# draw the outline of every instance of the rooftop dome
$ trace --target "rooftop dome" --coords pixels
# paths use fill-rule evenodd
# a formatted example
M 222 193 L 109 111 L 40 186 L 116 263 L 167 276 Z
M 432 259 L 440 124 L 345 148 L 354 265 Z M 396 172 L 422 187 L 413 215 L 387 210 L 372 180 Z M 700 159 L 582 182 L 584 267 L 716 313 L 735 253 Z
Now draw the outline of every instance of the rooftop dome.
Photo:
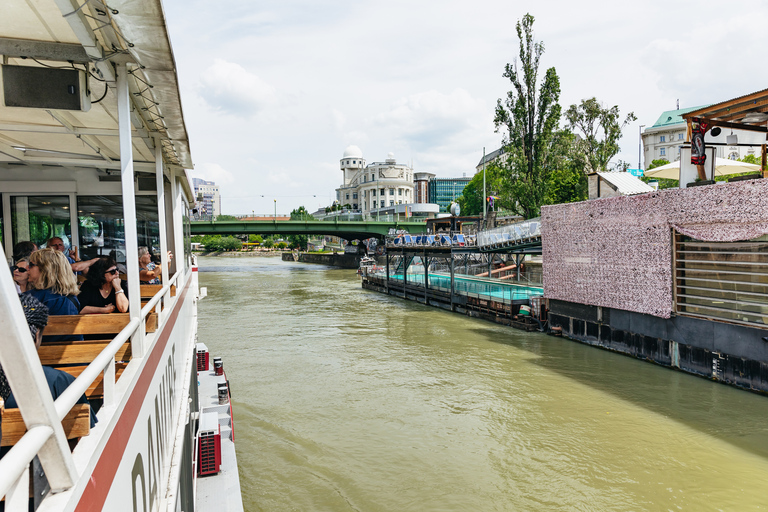
M 345 149 L 344 154 L 342 158 L 362 158 L 363 154 L 360 148 L 354 145 L 350 145 Z

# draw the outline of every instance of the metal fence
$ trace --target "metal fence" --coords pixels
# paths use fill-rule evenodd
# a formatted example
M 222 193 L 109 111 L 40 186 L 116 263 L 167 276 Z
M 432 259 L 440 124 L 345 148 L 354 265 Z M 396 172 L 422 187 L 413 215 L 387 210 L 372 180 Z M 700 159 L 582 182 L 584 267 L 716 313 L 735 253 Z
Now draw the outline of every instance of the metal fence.
M 477 245 L 481 250 L 505 248 L 537 241 L 541 238 L 541 217 L 478 232 L 477 237 Z

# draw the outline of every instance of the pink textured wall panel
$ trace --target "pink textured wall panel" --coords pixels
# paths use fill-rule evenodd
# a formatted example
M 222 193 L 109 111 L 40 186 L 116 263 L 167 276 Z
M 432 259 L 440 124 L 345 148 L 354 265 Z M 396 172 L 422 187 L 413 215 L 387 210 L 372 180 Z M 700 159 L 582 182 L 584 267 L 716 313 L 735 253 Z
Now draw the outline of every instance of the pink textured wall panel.
M 583 304 L 615 308 L 668 318 L 673 310 L 672 281 L 672 228 L 698 239 L 710 241 L 746 240 L 768 233 L 768 179 L 755 180 L 681 189 L 664 190 L 636 196 L 601 199 L 575 203 L 542 207 L 543 276 L 545 297 Z

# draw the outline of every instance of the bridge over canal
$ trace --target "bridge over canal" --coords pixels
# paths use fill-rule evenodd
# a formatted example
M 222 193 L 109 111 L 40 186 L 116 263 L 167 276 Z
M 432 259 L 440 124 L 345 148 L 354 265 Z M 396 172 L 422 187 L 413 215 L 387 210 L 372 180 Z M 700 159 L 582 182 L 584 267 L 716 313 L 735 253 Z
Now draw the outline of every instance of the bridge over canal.
M 229 235 L 252 234 L 270 235 L 274 234 L 287 235 L 319 235 L 334 236 L 349 240 L 360 240 L 370 238 L 384 239 L 391 229 L 404 231 L 408 233 L 423 233 L 426 229 L 425 222 L 411 221 L 317 221 L 293 220 L 282 221 L 276 220 L 243 220 L 231 221 L 191 221 L 191 235 Z

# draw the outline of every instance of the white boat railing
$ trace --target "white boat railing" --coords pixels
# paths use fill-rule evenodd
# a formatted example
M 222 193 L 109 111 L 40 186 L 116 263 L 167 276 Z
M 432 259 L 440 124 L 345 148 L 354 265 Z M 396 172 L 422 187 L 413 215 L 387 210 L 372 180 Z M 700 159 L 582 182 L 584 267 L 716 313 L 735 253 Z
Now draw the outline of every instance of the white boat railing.
M 52 404 L 55 409 L 56 418 L 30 423 L 24 417 L 28 430 L 0 461 L 0 497 L 6 497 L 6 510 L 10 512 L 17 510 L 26 510 L 29 487 L 27 475 L 30 463 L 56 432 L 62 429 L 61 422 L 78 400 L 103 372 L 104 406 L 113 405 L 117 400 L 115 393 L 115 355 L 123 344 L 145 328 L 146 318 L 156 308 L 158 315 L 158 328 L 162 327 L 168 309 L 174 305 L 180 294 L 175 297 L 170 296 L 171 287 L 175 286 L 179 292 L 189 276 L 179 269 L 141 310 L 140 316 L 132 319 L 123 329 Z M 77 482 L 78 474 L 72 474 L 74 467 L 71 454 L 68 450 L 42 461 L 46 474 L 69 474 L 69 485 L 57 487 L 51 482 L 52 489 L 59 491 L 67 490 Z M 36 392 L 44 402 L 53 401 L 42 373 L 36 377 L 32 371 L 22 383 L 12 375 L 7 375 L 13 390 L 19 389 L 23 386 L 34 386 Z M 29 341 L 12 336 L 3 343 L 25 343 L 29 345 Z M 8 270 L 3 270 L 1 280 L 12 279 Z M 138 364 L 144 358 L 135 356 L 129 364 Z M 23 315 L 20 324 L 27 325 Z M 141 354 L 147 354 L 148 350 L 143 350 Z M 14 507 L 13 503 L 18 503 L 20 507 Z

